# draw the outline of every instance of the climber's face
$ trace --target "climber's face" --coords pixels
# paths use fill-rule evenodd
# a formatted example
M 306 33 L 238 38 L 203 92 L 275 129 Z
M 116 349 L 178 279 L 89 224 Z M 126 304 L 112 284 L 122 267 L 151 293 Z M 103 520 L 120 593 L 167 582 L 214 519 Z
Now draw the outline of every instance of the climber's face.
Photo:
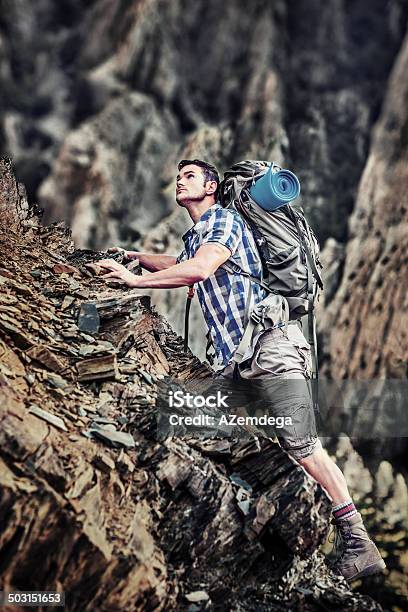
M 215 181 L 207 181 L 206 184 L 202 168 L 193 164 L 183 166 L 176 178 L 176 200 L 178 204 L 182 205 L 188 202 L 200 202 L 208 195 L 212 188 L 209 188 L 209 184 Z

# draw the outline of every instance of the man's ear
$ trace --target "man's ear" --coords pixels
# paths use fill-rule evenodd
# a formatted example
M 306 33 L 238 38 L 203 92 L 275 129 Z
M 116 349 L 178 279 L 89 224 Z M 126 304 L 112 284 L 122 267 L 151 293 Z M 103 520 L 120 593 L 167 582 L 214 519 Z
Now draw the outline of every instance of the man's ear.
M 206 188 L 206 194 L 208 195 L 214 195 L 217 189 L 217 181 L 212 180 L 214 181 L 209 181 L 206 183 L 207 187 Z

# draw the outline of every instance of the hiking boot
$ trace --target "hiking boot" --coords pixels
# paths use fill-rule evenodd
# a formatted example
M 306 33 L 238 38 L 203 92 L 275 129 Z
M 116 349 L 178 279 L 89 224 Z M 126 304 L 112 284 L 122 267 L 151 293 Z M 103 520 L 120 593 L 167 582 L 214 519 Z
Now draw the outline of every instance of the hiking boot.
M 336 573 L 344 576 L 347 581 L 379 573 L 384 570 L 386 566 L 375 544 L 369 537 L 363 523 L 361 515 L 362 514 L 358 513 L 349 518 L 333 520 L 332 522 L 336 529 L 337 535 L 333 550 L 330 556 L 333 560 L 331 564 L 331 569 Z

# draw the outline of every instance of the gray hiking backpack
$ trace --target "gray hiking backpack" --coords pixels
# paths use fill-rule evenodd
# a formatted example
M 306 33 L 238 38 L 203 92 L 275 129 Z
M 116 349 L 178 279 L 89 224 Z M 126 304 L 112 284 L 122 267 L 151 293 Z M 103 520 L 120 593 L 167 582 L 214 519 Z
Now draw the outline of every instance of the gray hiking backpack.
M 264 210 L 251 198 L 250 188 L 258 178 L 267 172 L 272 162 L 246 160 L 235 164 L 224 173 L 224 178 L 220 186 L 220 198 L 222 206 L 236 209 L 252 232 L 263 265 L 263 282 L 242 270 L 238 266 L 228 261 L 221 266 L 231 272 L 240 273 L 249 277 L 255 282 L 262 285 L 268 292 L 282 295 L 287 300 L 290 320 L 301 320 L 306 337 L 312 349 L 313 365 L 313 376 L 317 377 L 317 359 L 316 328 L 314 312 L 314 305 L 323 286 L 320 270 L 322 266 L 319 259 L 319 246 L 316 236 L 307 221 L 302 209 L 296 209 L 288 203 L 271 212 Z

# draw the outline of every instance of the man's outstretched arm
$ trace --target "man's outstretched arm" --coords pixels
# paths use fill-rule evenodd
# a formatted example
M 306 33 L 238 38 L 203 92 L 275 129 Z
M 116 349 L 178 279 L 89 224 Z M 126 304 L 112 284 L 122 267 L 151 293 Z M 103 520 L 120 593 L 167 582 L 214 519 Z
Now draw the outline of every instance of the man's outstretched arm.
M 124 255 L 126 260 L 132 261 L 133 260 L 138 259 L 141 267 L 151 272 L 165 269 L 176 264 L 177 258 L 175 255 L 147 253 L 136 251 L 129 251 L 119 247 L 110 247 L 107 252 L 122 252 Z
M 132 259 L 138 258 L 141 266 L 148 271 L 153 272 L 163 270 L 175 265 L 177 260 L 176 256 L 174 256 L 163 254 L 154 254 L 146 253 L 130 252 L 136 256 Z
M 196 254 L 192 259 L 173 265 L 166 269 L 143 276 L 138 276 L 133 274 L 123 266 L 112 260 L 102 260 L 97 263 L 109 272 L 103 276 L 108 282 L 119 282 L 124 283 L 133 288 L 173 288 L 192 285 L 193 283 L 203 281 L 213 274 L 231 255 L 231 251 L 227 247 L 215 242 L 205 244 L 199 248 Z

